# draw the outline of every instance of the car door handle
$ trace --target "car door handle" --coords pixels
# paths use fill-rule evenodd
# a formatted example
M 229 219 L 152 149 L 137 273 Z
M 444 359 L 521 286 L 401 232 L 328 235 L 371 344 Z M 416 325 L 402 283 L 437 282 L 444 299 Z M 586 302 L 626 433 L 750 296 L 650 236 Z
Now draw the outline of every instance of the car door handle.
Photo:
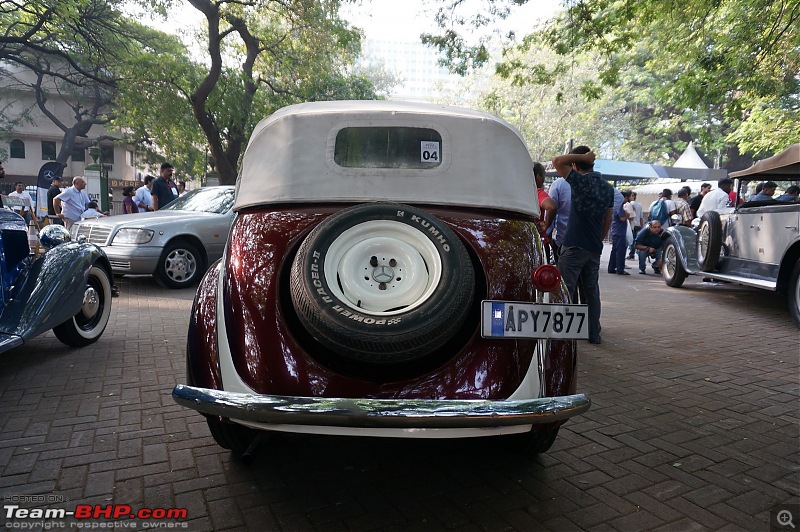
M 785 228 L 789 229 L 798 230 L 798 226 L 785 226 Z

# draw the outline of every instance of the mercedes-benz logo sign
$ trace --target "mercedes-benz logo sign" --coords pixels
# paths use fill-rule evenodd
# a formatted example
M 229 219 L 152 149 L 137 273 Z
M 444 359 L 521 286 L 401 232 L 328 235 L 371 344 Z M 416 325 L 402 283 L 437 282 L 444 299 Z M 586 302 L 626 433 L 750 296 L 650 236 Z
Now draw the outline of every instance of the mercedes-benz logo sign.
M 375 268 L 372 273 L 372 276 L 375 281 L 381 283 L 387 283 L 391 281 L 394 277 L 394 273 L 393 269 L 387 266 L 383 265 Z
M 43 174 L 46 179 L 48 180 L 52 180 L 55 176 L 52 170 L 45 170 L 44 174 Z

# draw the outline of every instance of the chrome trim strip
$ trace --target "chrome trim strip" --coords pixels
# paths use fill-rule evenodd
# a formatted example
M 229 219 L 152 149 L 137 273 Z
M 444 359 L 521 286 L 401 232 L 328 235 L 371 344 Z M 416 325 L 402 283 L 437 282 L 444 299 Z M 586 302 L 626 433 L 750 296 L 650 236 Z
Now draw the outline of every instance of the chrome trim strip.
M 700 272 L 697 274 L 716 280 L 728 281 L 734 283 L 746 286 L 754 287 L 772 291 L 777 291 L 777 282 L 751 278 L 745 278 L 740 276 L 723 274 L 716 272 Z
M 0 333 L 0 353 L 4 352 L 24 344 L 24 340 L 21 336 L 12 334 Z
M 585 394 L 538 399 L 507 401 L 469 400 L 379 399 L 299 397 L 247 394 L 199 388 L 179 384 L 172 390 L 173 399 L 179 404 L 206 414 L 253 422 L 308 425 L 397 428 L 457 428 L 486 427 L 549 423 L 564 420 L 587 411 L 592 403 Z

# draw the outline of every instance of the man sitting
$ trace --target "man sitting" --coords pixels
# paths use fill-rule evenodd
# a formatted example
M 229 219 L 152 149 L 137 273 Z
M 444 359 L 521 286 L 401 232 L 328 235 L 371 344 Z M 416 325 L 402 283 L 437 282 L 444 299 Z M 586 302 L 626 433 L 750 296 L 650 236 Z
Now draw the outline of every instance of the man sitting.
M 661 224 L 658 220 L 654 220 L 647 223 L 639 232 L 634 241 L 634 246 L 637 251 L 639 262 L 639 274 L 646 275 L 646 260 L 649 256 L 653 259 L 652 266 L 655 274 L 661 274 L 661 269 L 662 249 L 663 243 L 661 236 L 662 229 Z
M 789 202 L 794 202 L 798 200 L 798 196 L 800 196 L 800 186 L 792 185 L 786 189 L 785 193 L 780 196 L 776 198 L 775 197 L 776 201 Z
M 770 181 L 764 183 L 761 191 L 754 195 L 748 200 L 751 202 L 760 201 L 764 201 L 773 200 L 772 195 L 773 196 L 777 187 L 777 183 Z
M 106 214 L 98 210 L 98 205 L 95 201 L 90 201 L 87 205 L 87 209 L 83 213 L 81 217 L 82 220 L 93 219 L 106 216 Z

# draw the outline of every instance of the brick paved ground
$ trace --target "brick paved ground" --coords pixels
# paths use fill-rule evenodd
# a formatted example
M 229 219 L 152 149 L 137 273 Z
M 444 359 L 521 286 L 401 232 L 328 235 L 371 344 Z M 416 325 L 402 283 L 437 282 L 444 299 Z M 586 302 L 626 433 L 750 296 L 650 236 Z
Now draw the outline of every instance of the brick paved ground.
M 590 412 L 567 423 L 550 452 L 535 459 L 506 453 L 492 441 L 407 441 L 280 435 L 272 437 L 252 465 L 243 465 L 214 443 L 200 415 L 172 403 L 170 389 L 184 378 L 185 331 L 194 292 L 161 290 L 150 278 L 123 279 L 109 329 L 99 342 L 82 350 L 66 350 L 51 333 L 0 357 L 0 498 L 29 494 L 62 496 L 64 502 L 47 504 L 20 503 L 20 507 L 74 508 L 76 504 L 125 504 L 137 507 L 188 508 L 190 530 L 540 530 L 768 530 L 769 511 L 800 502 L 800 334 L 791 321 L 784 299 L 767 292 L 728 285 L 709 285 L 691 277 L 684 289 L 671 289 L 655 276 L 609 276 L 602 273 L 604 344 L 579 346 L 580 390 L 588 392 L 594 401 Z

